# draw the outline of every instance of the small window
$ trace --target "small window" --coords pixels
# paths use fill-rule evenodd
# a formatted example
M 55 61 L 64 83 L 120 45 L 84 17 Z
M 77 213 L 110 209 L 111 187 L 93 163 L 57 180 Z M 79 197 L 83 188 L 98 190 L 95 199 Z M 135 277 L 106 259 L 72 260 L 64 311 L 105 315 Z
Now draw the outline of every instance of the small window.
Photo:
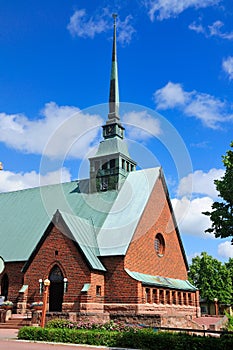
M 150 303 L 151 301 L 150 288 L 145 288 L 145 299 L 146 303 Z
M 101 286 L 97 285 L 96 288 L 96 294 L 97 296 L 101 296 Z
M 108 189 L 108 178 L 101 178 L 100 189 L 102 191 L 107 191 Z
M 169 304 L 170 304 L 170 291 L 168 290 L 166 290 L 166 303 Z
M 156 253 L 160 256 L 163 256 L 164 255 L 165 245 L 164 239 L 162 235 L 159 233 L 158 233 L 155 238 L 154 245 Z
M 102 164 L 102 170 L 106 170 L 108 167 L 108 162 L 104 162 L 106 163 Z
M 115 168 L 115 159 L 111 159 L 110 162 L 110 169 Z

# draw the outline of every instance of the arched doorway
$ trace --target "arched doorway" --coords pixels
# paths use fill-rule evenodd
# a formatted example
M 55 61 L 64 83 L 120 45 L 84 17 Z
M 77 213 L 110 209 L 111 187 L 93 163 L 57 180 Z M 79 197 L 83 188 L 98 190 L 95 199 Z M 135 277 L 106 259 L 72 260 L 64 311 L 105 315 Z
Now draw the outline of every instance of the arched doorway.
M 8 298 L 9 281 L 8 275 L 5 273 L 2 278 L 1 285 L 1 295 L 5 297 L 5 300 L 9 299 Z
M 64 278 L 61 270 L 58 265 L 55 265 L 51 270 L 49 276 L 50 283 L 49 298 L 49 311 L 55 311 L 59 312 L 62 311 L 62 307 L 64 290 L 64 285 L 63 278 Z

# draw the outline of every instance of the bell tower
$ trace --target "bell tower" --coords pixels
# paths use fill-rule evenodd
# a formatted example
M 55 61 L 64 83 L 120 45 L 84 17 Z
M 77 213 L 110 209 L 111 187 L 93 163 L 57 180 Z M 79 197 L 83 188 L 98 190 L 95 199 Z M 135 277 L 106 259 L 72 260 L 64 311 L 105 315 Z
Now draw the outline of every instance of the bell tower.
M 113 36 L 112 59 L 109 100 L 109 111 L 107 120 L 105 125 L 102 126 L 103 130 L 103 136 L 104 140 L 100 142 L 96 155 L 93 157 L 89 158 L 90 164 L 90 192 L 95 192 L 119 189 L 121 184 L 127 176 L 128 173 L 136 170 L 136 162 L 131 159 L 129 154 L 127 145 L 124 139 L 124 128 L 121 123 L 119 113 L 119 97 L 118 74 L 117 64 L 116 43 L 116 19 L 117 15 L 113 13 L 114 25 Z

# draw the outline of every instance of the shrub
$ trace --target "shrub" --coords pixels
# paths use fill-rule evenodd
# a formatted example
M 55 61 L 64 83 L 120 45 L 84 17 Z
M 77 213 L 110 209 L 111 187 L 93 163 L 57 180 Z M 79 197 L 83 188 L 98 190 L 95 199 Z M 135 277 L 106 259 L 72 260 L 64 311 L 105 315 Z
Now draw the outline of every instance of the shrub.
M 84 322 L 72 322 L 68 320 L 60 319 L 53 319 L 47 323 L 46 328 L 63 328 L 74 329 L 99 330 L 113 331 L 120 332 L 125 332 L 133 330 L 135 332 L 142 328 L 136 325 L 128 325 L 122 322 L 116 322 L 112 321 L 104 323 Z
M 226 329 L 229 331 L 233 331 L 233 316 L 227 313 L 226 314 L 226 315 L 228 319 L 228 321 L 226 325 Z
M 232 350 L 233 346 L 233 336 L 228 334 L 219 338 L 190 335 L 181 333 L 161 332 L 155 332 L 151 329 L 142 329 L 135 332 L 133 328 L 127 331 L 118 332 L 120 331 L 94 329 L 90 330 L 84 329 L 73 329 L 58 327 L 54 328 L 26 327 L 22 327 L 19 331 L 18 338 L 22 339 L 38 341 L 38 340 L 54 342 L 72 343 L 79 344 L 86 344 L 98 346 L 116 347 L 158 350 L 223 350 Z

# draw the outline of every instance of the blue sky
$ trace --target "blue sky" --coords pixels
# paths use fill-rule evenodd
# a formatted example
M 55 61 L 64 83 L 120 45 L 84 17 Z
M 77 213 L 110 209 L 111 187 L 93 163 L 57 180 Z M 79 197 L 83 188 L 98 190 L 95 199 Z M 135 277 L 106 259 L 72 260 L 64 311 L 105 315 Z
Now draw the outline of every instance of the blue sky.
M 126 128 L 126 134 L 132 156 L 138 163 L 139 168 L 162 165 L 187 255 L 189 260 L 203 250 L 223 261 L 233 256 L 233 250 L 228 240 L 218 240 L 204 233 L 210 222 L 201 212 L 210 209 L 212 202 L 218 197 L 212 181 L 224 174 L 221 157 L 227 150 L 232 139 L 233 113 L 233 5 L 231 0 L 155 0 L 107 1 L 101 0 L 83 1 L 43 0 L 39 2 L 10 0 L 0 4 L 0 157 L 5 169 L 0 172 L 0 191 L 10 191 L 58 181 L 65 181 L 88 176 L 88 162 L 83 160 L 92 154 L 101 137 L 100 130 L 107 117 L 113 26 L 112 13 L 117 11 L 117 47 L 121 110 L 121 118 Z M 78 115 L 78 119 L 70 124 L 73 115 Z

